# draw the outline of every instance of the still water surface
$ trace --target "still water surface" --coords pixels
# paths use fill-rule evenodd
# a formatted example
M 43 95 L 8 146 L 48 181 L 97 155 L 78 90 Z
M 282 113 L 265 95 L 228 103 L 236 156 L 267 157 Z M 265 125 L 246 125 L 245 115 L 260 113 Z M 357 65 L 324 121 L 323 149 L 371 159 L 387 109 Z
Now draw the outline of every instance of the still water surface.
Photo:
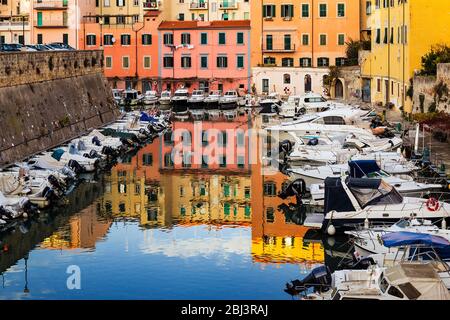
M 275 196 L 287 178 L 280 173 L 265 176 L 257 164 L 224 165 L 210 168 L 187 166 L 179 168 L 166 161 L 164 155 L 172 146 L 162 137 L 114 167 L 110 172 L 83 183 L 68 197 L 66 205 L 43 214 L 39 218 L 20 225 L 1 235 L 0 272 L 0 299 L 292 299 L 283 290 L 285 283 L 296 278 L 302 278 L 316 264 L 343 258 L 338 254 L 333 258 L 333 247 L 345 252 L 334 240 L 330 242 L 315 238 L 308 239 L 308 230 L 292 221 L 288 213 L 292 199 L 284 201 Z M 69 290 L 67 285 L 69 266 L 78 266 L 81 271 L 81 290 Z M 237 126 L 243 123 L 215 122 L 207 125 L 223 128 Z

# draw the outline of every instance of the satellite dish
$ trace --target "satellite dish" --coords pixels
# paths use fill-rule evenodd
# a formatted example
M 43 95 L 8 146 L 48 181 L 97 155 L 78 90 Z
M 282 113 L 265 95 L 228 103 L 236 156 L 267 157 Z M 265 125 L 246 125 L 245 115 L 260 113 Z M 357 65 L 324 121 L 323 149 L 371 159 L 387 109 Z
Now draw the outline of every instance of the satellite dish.
M 115 37 L 112 37 L 111 41 L 113 42 L 111 43 L 115 43 L 116 41 Z

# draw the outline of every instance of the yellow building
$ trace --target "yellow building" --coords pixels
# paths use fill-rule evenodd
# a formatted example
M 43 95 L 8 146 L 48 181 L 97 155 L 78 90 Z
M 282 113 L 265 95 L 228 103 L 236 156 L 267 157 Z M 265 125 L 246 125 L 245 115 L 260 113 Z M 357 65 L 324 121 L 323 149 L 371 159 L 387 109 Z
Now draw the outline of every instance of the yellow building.
M 412 1 L 400 0 L 371 0 L 370 17 L 368 21 L 370 27 L 371 41 L 371 52 L 363 52 L 361 57 L 363 84 L 363 93 L 365 98 L 373 103 L 385 105 L 392 104 L 398 108 L 403 107 L 405 112 L 412 112 L 412 103 L 407 94 L 411 79 L 416 71 L 421 70 L 421 57 L 429 51 L 433 45 L 443 43 L 450 44 L 450 35 L 448 28 L 450 13 L 450 4 L 446 1 L 416 0 Z
M 29 22 L 30 0 L 9 0 L 9 1 L 0 1 L 0 43 L 15 43 L 28 44 L 30 39 L 30 26 Z

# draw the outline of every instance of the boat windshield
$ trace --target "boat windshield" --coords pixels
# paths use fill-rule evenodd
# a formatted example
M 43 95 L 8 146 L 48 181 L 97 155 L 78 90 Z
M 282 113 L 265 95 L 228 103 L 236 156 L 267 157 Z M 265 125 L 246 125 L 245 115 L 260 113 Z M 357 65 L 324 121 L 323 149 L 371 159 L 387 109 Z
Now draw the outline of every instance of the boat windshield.
M 407 227 L 409 226 L 409 222 L 407 220 L 403 219 L 401 220 L 396 223 L 395 224 L 396 227 L 402 228 L 402 229 Z
M 203 91 L 197 90 L 193 92 L 193 95 L 199 96 L 203 95 Z
M 364 208 L 369 205 L 377 205 L 400 204 L 403 202 L 403 198 L 394 187 L 390 185 L 384 181 L 380 179 L 369 179 L 349 178 L 347 184 L 350 190 L 355 197 L 361 207 Z
M 221 91 L 213 91 L 209 94 L 212 96 L 220 96 L 221 95 Z
M 226 92 L 225 95 L 228 96 L 236 96 L 236 93 L 234 92 Z
M 389 286 L 389 284 L 385 277 L 384 276 L 383 272 L 380 277 L 379 286 L 381 291 L 384 293 L 386 292 Z
M 173 112 L 177 113 L 186 112 L 188 109 L 187 105 L 181 105 L 177 106 L 173 106 L 172 108 Z
M 369 178 L 378 178 L 389 177 L 390 175 L 390 174 L 382 170 L 378 170 L 380 171 L 368 173 L 367 176 Z
M 183 92 L 178 92 L 177 94 L 176 92 L 174 96 L 181 97 L 186 97 L 187 95 L 187 93 Z
M 161 97 L 170 97 L 170 92 L 163 92 L 161 95 Z
M 326 102 L 326 100 L 322 97 L 312 97 L 310 98 L 305 98 L 305 103 L 319 103 Z

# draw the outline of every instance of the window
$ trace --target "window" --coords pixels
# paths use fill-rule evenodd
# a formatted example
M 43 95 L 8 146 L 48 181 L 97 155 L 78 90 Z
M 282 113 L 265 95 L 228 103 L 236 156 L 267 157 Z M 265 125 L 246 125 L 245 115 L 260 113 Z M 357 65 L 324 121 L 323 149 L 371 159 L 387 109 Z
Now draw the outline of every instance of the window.
M 301 9 L 301 17 L 304 18 L 308 18 L 309 16 L 309 4 L 302 4 Z
M 220 157 L 219 160 L 219 167 L 222 168 L 226 168 L 227 166 L 227 157 L 224 155 Z
M 225 131 L 223 131 L 218 134 L 218 145 L 221 146 L 226 146 L 227 144 L 227 132 Z
M 377 79 L 377 92 L 381 92 L 381 79 Z
M 39 44 L 43 44 L 43 35 L 41 34 L 37 34 L 37 43 Z
M 224 214 L 225 216 L 229 216 L 230 215 L 230 211 L 231 207 L 229 203 L 225 203 L 224 206 Z
M 179 13 L 178 18 L 179 21 L 184 21 L 184 17 L 185 17 L 184 13 Z
M 172 157 L 171 153 L 166 153 L 164 156 L 164 163 L 165 167 L 173 167 L 173 164 Z
M 96 45 L 96 35 L 87 35 L 86 38 L 86 43 L 88 46 L 92 46 Z
M 338 3 L 337 6 L 337 16 L 340 17 L 345 17 L 345 4 L 343 3 Z
M 143 60 L 144 58 L 144 60 L 143 64 L 145 69 L 150 69 L 151 67 L 151 57 L 149 56 L 144 56 Z
M 152 35 L 150 34 L 143 34 L 142 37 L 142 44 L 145 45 L 151 45 L 152 43 Z
M 273 182 L 268 182 L 264 183 L 264 196 L 276 196 L 276 184 Z
M 262 79 L 262 92 L 267 93 L 269 92 L 269 79 Z
M 207 69 L 208 67 L 208 56 L 204 55 L 200 56 L 200 67 L 203 69 Z
M 264 65 L 276 65 L 276 61 L 275 57 L 264 57 L 263 61 Z
M 302 37 L 302 45 L 306 45 L 305 46 L 309 45 L 309 34 L 303 34 Z
M 370 1 L 366 1 L 366 15 L 371 15 L 371 10 L 372 2 Z
M 104 45 L 113 45 L 113 35 L 104 35 Z
M 273 36 L 269 34 L 267 35 L 266 36 L 266 50 L 273 50 Z
M 244 56 L 242 55 L 237 55 L 237 68 L 240 69 L 244 68 Z
M 143 165 L 146 166 L 152 166 L 153 164 L 153 154 L 143 154 L 142 159 Z
M 263 17 L 266 18 L 272 18 L 276 16 L 276 6 L 274 5 L 263 5 Z
M 190 44 L 191 42 L 191 35 L 188 33 L 185 33 L 181 34 L 181 44 L 186 45 Z
M 108 68 L 112 68 L 112 56 L 105 56 L 105 67 Z
M 284 34 L 284 50 L 291 50 L 291 36 L 290 34 L 286 34 L 285 36 Z
M 375 42 L 378 44 L 382 43 L 381 42 L 381 31 L 378 27 L 378 29 L 376 29 L 376 37 Z
M 327 17 L 327 4 L 319 4 L 319 17 Z
M 125 17 L 123 16 L 117 16 L 116 19 L 116 23 L 119 24 L 125 24 Z
M 238 132 L 237 135 L 237 146 L 241 147 L 245 146 L 245 133 L 241 132 Z
M 291 82 L 291 78 L 290 74 L 284 74 L 283 77 L 283 84 L 290 84 Z
M 125 69 L 129 68 L 129 58 L 128 56 L 124 56 L 123 58 L 122 56 L 122 67 Z
M 311 58 L 300 58 L 300 67 L 311 67 L 312 63 L 312 62 Z
M 173 60 L 173 56 L 164 56 L 163 60 L 163 64 L 164 68 L 172 68 L 174 67 Z
M 293 14 L 294 6 L 290 4 L 285 4 L 287 5 L 281 5 L 281 17 L 286 18 L 292 18 L 293 16 Z
M 320 34 L 320 37 L 319 42 L 321 46 L 326 46 L 327 44 L 327 35 L 325 34 Z
M 383 43 L 386 44 L 388 43 L 388 28 L 386 27 L 384 31 L 384 38 Z
M 218 41 L 219 45 L 225 45 L 226 43 L 226 34 L 222 32 L 220 32 L 218 36 Z
M 293 67 L 294 65 L 294 59 L 292 58 L 282 58 L 282 66 L 285 67 Z
M 335 63 L 336 66 L 344 66 L 345 64 L 346 58 L 341 57 L 337 57 L 339 58 L 336 58 Z
M 121 44 L 124 45 L 130 45 L 131 41 L 131 36 L 128 34 L 123 34 L 125 35 L 121 35 Z
M 189 56 L 182 56 L 181 59 L 181 67 L 184 68 L 191 68 L 191 57 Z
M 270 207 L 266 209 L 266 222 L 271 223 L 275 222 L 274 221 L 274 209 L 271 207 Z
M 201 33 L 201 45 L 207 45 L 208 43 L 208 34 L 206 33 Z
M 69 35 L 66 33 L 64 33 L 63 36 L 63 43 L 67 45 L 68 45 L 69 41 Z M 19 43 L 23 45 L 25 45 L 24 40 L 24 38 L 21 34 L 19 37 Z
M 217 67 L 220 68 L 226 68 L 228 67 L 228 63 L 227 56 L 218 56 L 217 59 Z
M 345 35 L 343 34 L 338 34 L 338 45 L 341 46 L 345 45 Z
M 318 60 L 318 67 L 328 67 L 329 65 L 329 58 L 321 57 L 319 57 Z
M 165 45 L 173 45 L 173 34 L 171 33 L 166 33 L 165 35 L 164 33 L 163 40 Z
M 237 44 L 244 44 L 244 33 L 242 32 L 238 32 L 237 35 Z

